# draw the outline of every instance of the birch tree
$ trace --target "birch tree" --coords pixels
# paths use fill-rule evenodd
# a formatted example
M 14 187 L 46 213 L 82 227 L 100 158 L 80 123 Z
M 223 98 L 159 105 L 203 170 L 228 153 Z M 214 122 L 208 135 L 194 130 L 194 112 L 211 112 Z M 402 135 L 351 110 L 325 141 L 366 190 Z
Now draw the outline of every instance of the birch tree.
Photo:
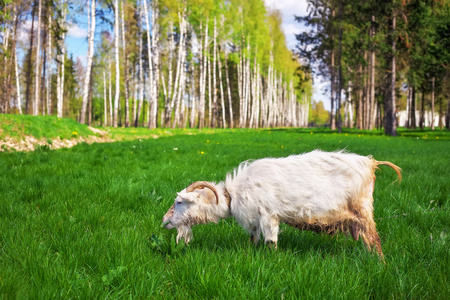
M 85 79 L 83 87 L 83 93 L 81 110 L 80 117 L 80 123 L 84 124 L 86 121 L 86 114 L 88 101 L 90 82 L 92 67 L 94 51 L 94 46 L 95 24 L 96 4 L 96 0 L 90 0 L 90 10 L 88 10 L 88 20 L 90 21 L 90 25 L 88 31 L 88 46 L 87 59 L 86 72 Z
M 41 40 L 41 26 L 42 4 L 42 0 L 38 0 L 38 15 L 37 36 L 36 58 L 35 75 L 35 94 L 33 104 L 33 115 L 38 115 L 39 110 L 40 90 L 40 64 L 41 60 L 40 56 Z
M 119 38 L 120 34 L 119 29 L 119 0 L 114 0 L 114 14 L 115 18 L 114 25 L 114 43 L 115 65 L 115 86 L 114 107 L 113 126 L 115 129 L 118 125 L 118 115 L 120 95 L 120 71 L 119 62 L 120 64 L 119 57 Z

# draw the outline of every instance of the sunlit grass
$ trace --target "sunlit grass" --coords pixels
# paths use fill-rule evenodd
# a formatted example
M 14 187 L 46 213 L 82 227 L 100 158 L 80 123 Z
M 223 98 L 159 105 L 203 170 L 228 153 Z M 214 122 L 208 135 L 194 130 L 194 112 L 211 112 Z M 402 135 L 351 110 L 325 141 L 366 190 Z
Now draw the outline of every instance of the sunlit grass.
M 249 299 L 274 298 L 297 299 L 309 298 L 330 299 L 340 298 L 357 299 L 369 298 L 388 299 L 408 298 L 423 299 L 445 299 L 449 294 L 449 247 L 450 143 L 446 132 L 427 139 L 421 135 L 392 138 L 367 132 L 349 131 L 339 134 L 320 129 L 214 130 L 163 133 L 158 138 L 132 139 L 133 127 L 110 132 L 129 136 L 129 141 L 94 145 L 81 144 L 73 148 L 53 151 L 38 150 L 31 153 L 0 153 L 0 298 L 134 298 L 193 299 L 216 298 Z M 341 149 L 393 162 L 403 168 L 403 182 L 398 184 L 395 173 L 387 166 L 378 171 L 375 192 L 375 217 L 386 259 L 386 265 L 365 250 L 363 244 L 339 235 L 333 237 L 304 232 L 282 225 L 277 252 L 262 245 L 253 246 L 244 230 L 232 219 L 194 227 L 194 241 L 188 246 L 174 244 L 175 232 L 160 228 L 161 217 L 172 204 L 176 192 L 197 180 L 219 181 L 242 161 L 269 156 L 279 157 L 306 152 L 315 149 L 332 151 Z M 149 134 L 145 129 L 135 134 Z

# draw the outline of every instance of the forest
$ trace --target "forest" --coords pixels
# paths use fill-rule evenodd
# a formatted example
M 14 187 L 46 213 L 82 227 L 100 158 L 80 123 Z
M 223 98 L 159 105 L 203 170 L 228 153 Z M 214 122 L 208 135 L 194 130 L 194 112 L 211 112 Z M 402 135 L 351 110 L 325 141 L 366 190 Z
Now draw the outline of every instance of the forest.
M 436 123 L 442 128 L 450 124 L 450 0 L 403 0 L 377 1 L 331 0 L 308 0 L 309 12 L 308 16 L 297 16 L 296 20 L 309 29 L 296 36 L 298 53 L 309 68 L 330 81 L 331 115 L 330 128 L 341 130 L 341 126 L 369 129 L 384 127 L 385 134 L 396 135 L 396 129 L 398 125 L 411 128 L 430 126 L 433 131 Z
M 163 127 L 181 128 L 228 127 L 252 128 L 282 126 L 306 126 L 312 90 L 310 78 L 302 69 L 298 58 L 287 48 L 284 34 L 281 29 L 281 17 L 279 11 L 266 9 L 262 0 L 243 1 L 182 0 L 73 1 L 57 0 L 7 0 L 3 3 L 0 22 L 2 28 L 0 57 L 2 61 L 1 76 L 0 112 L 36 115 L 54 115 L 76 119 L 83 124 L 107 126 L 142 126 L 150 128 Z M 88 28 L 86 64 L 67 55 L 66 37 L 70 20 L 75 20 L 74 16 L 87 19 Z M 27 20 L 32 21 L 27 40 L 19 40 L 20 25 Z
M 2 63 L 0 70 L 0 113 L 39 115 L 55 115 L 74 119 L 83 124 L 98 126 L 197 128 L 245 128 L 327 126 L 340 132 L 342 127 L 365 129 L 383 128 L 387 135 L 397 135 L 397 127 L 417 128 L 431 127 L 450 128 L 450 0 L 394 0 L 388 1 L 308 0 L 308 15 L 295 17 L 299 26 L 295 50 L 288 49 L 281 25 L 282 21 L 280 11 L 266 8 L 263 0 L 240 1 L 234 0 L 72 0 L 3 0 L 0 15 L 0 59 Z M 77 21 L 87 23 L 88 30 L 86 62 L 73 58 L 67 51 L 67 31 Z M 331 102 L 331 111 L 326 121 L 324 108 L 313 101 L 313 80 L 319 79 L 331 82 L 328 92 Z M 27 35 L 22 34 L 24 21 L 31 25 Z

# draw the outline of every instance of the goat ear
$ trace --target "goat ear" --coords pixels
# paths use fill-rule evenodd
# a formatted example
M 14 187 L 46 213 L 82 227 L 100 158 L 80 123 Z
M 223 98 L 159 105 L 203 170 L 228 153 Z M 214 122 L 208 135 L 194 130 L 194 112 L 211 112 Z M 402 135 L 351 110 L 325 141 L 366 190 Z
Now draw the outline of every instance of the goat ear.
M 194 200 L 194 196 L 190 193 L 182 192 L 177 193 L 178 196 L 183 199 L 189 202 L 193 202 Z

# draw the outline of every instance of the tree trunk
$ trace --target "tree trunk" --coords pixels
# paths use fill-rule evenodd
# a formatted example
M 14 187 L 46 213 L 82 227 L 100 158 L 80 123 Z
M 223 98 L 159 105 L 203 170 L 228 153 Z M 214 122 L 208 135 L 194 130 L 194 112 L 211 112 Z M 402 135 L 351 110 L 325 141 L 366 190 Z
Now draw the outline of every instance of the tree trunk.
M 109 84 L 109 126 L 113 126 L 113 110 L 112 91 L 112 68 L 111 59 L 109 56 L 108 60 Z
M 152 70 L 151 92 L 150 98 L 151 106 L 151 116 L 149 126 L 149 128 L 156 128 L 158 119 L 158 110 L 159 88 L 159 46 L 158 48 L 159 40 L 159 25 L 157 21 L 155 16 L 159 15 L 158 5 L 156 0 L 152 1 L 153 11 L 151 19 L 152 29 L 152 42 L 151 42 L 153 54 L 152 64 L 153 66 Z
M 42 0 L 38 0 L 38 15 L 37 36 L 36 58 L 35 73 L 35 94 L 33 104 L 33 115 L 38 115 L 39 110 L 40 90 L 40 64 L 41 60 L 40 56 L 41 40 L 41 24 L 42 4 Z
M 199 102 L 199 125 L 197 126 L 201 129 L 205 127 L 205 115 L 206 103 L 205 99 L 206 89 L 206 73 L 207 59 L 206 50 L 208 47 L 208 19 L 206 19 L 206 22 L 204 39 L 201 39 L 199 47 L 201 47 L 199 51 L 201 56 L 200 58 L 199 83 L 199 89 L 200 89 L 199 93 L 200 97 Z M 200 32 L 202 32 L 202 22 L 200 25 Z
M 395 60 L 396 52 L 396 36 L 395 38 L 396 30 L 396 16 L 394 11 L 393 16 L 391 22 L 391 36 L 390 34 L 392 48 L 391 59 L 391 64 L 390 83 L 389 94 L 385 102 L 385 116 L 386 114 L 385 133 L 391 136 L 397 136 L 396 125 L 396 114 L 395 110 L 396 106 L 395 92 L 396 70 L 396 58 Z
M 336 74 L 335 73 L 335 61 L 334 40 L 334 36 L 332 33 L 331 38 L 331 44 L 332 42 L 331 51 L 331 63 L 330 70 L 331 92 L 331 96 L 330 100 L 331 102 L 330 123 L 330 127 L 331 131 L 336 129 L 335 116 L 335 95 L 336 91 L 335 78 Z M 334 22 L 335 12 L 334 7 L 331 13 L 331 17 Z
M 434 130 L 435 128 L 434 120 L 435 108 L 435 78 L 433 75 L 432 80 L 431 97 L 431 130 Z
M 14 66 L 15 70 L 17 95 L 17 107 L 20 115 L 21 114 L 22 114 L 21 91 L 20 86 L 20 79 L 18 66 L 17 49 L 16 44 L 17 44 L 16 40 L 18 23 L 17 10 L 15 5 L 14 7 L 13 18 L 14 28 L 13 35 L 14 45 L 13 43 Z
M 229 124 L 230 128 L 234 128 L 234 120 L 232 102 L 232 98 L 230 84 L 229 80 L 228 67 L 227 56 L 226 53 L 224 57 L 225 59 L 224 63 L 225 65 L 225 72 L 227 88 L 228 99 L 229 107 L 229 117 L 230 119 Z
M 83 90 L 82 106 L 81 109 L 80 123 L 84 124 L 86 121 L 86 113 L 88 101 L 90 81 L 91 75 L 90 77 L 92 67 L 94 51 L 94 46 L 95 24 L 96 0 L 91 0 L 90 13 L 90 25 L 88 37 L 88 52 L 87 59 L 86 72 Z
M 150 122 L 151 124 L 150 117 L 150 102 L 155 100 L 154 99 L 153 94 L 154 93 L 153 88 L 154 79 L 153 78 L 154 74 L 153 69 L 152 48 L 153 48 L 150 32 L 153 30 L 150 26 L 149 16 L 148 15 L 147 0 L 143 0 L 144 8 L 144 13 L 147 30 L 147 47 L 148 51 L 147 55 L 148 57 L 149 71 L 149 84 L 150 90 L 149 94 L 147 98 L 149 104 L 147 108 L 148 113 L 147 116 L 148 121 L 148 125 L 149 129 L 151 127 Z
M 212 88 L 213 92 L 212 111 L 212 116 L 211 127 L 214 128 L 217 126 L 218 109 L 217 100 L 217 86 L 216 71 L 217 53 L 216 48 L 217 50 L 217 30 L 216 17 L 214 17 L 213 41 L 213 63 L 211 68 L 212 74 Z
M 103 126 L 107 126 L 107 95 L 106 78 L 106 72 L 107 71 L 103 70 L 103 74 L 104 88 L 104 122 Z
M 330 99 L 331 103 L 330 122 L 330 129 L 335 131 L 336 127 L 335 116 L 335 95 L 336 91 L 335 80 L 335 56 L 333 48 L 331 51 L 331 71 L 330 69 L 331 77 L 331 97 Z
M 338 115 L 337 116 L 337 121 L 338 132 L 340 133 L 342 132 L 341 125 L 341 111 L 340 113 L 341 106 L 342 84 L 342 67 L 341 63 L 342 51 L 342 30 L 341 26 L 342 18 L 342 0 L 340 0 L 339 3 L 339 40 L 338 61 L 338 72 L 339 70 L 338 76 L 339 80 L 338 81 L 338 98 L 337 108 L 336 110 Z
M 139 95 L 137 111 L 136 113 L 134 127 L 138 127 L 143 104 L 144 92 L 144 74 L 142 56 L 143 47 L 142 34 L 143 34 L 142 29 L 142 24 L 140 24 L 139 29 L 139 54 L 138 52 L 139 60 L 139 74 L 138 85 Z M 139 10 L 139 20 L 142 20 L 142 9 L 143 11 L 142 5 L 140 5 Z
M 361 85 L 361 79 L 363 70 L 362 65 L 362 64 L 359 65 L 358 80 L 358 91 L 356 105 L 357 105 L 356 110 L 356 128 L 360 130 L 363 129 L 362 116 L 362 102 L 363 92 L 363 88 Z
M 31 100 L 30 96 L 32 81 L 32 64 L 34 36 L 34 28 L 35 16 L 36 0 L 33 5 L 32 12 L 32 24 L 30 33 L 29 38 L 30 36 L 30 44 L 28 52 L 27 68 L 26 75 L 26 98 L 25 109 L 27 114 L 30 114 L 30 110 Z
M 47 53 L 48 59 L 47 76 L 45 77 L 46 83 L 46 106 L 47 114 L 51 116 L 51 89 L 52 59 L 53 59 L 52 52 L 52 14 L 50 10 L 48 13 L 48 44 Z
M 120 96 L 120 83 L 119 50 L 119 38 L 120 34 L 119 29 L 119 5 L 118 0 L 114 0 L 114 43 L 115 65 L 115 87 L 114 106 L 113 127 L 117 129 L 118 123 L 118 112 Z
M 411 112 L 410 119 L 410 128 L 416 129 L 416 91 L 415 86 L 412 86 L 411 91 L 411 103 L 410 108 Z
M 222 124 L 223 122 L 222 128 L 226 128 L 226 120 L 225 115 L 226 111 L 225 107 L 224 94 L 223 84 L 222 77 L 222 70 L 221 61 L 219 55 L 217 55 L 218 57 L 218 68 L 219 80 L 220 90 L 221 102 L 222 120 Z M 218 52 L 218 48 L 216 51 Z
M 421 129 L 423 130 L 425 125 L 425 93 L 426 92 L 422 91 L 421 98 L 421 108 L 420 119 L 419 123 Z
M 189 94 L 191 106 L 191 111 L 189 121 L 189 127 L 194 129 L 196 125 L 196 121 L 198 117 L 197 110 L 198 112 L 197 107 L 195 91 L 195 78 L 194 80 L 195 72 L 195 66 L 194 64 L 190 64 L 190 92 Z
M 57 113 L 59 118 L 63 117 L 64 92 L 65 69 L 65 33 L 64 31 L 62 35 L 61 46 L 61 60 L 60 76 L 59 97 L 57 104 Z M 66 15 L 66 11 L 64 7 L 63 9 L 63 22 L 65 22 Z M 92 76 L 90 76 L 90 79 L 92 79 Z M 65 24 L 64 27 L 65 29 Z
M 129 95 L 128 68 L 128 56 L 126 51 L 125 32 L 125 28 L 124 11 L 123 0 L 121 3 L 121 14 L 122 36 L 122 46 L 123 50 L 124 72 L 124 81 L 125 103 L 125 127 L 129 127 L 130 125 L 129 99 Z
M 374 50 L 375 44 L 375 17 L 376 16 L 372 15 L 371 22 L 371 27 L 370 32 L 371 38 L 370 61 L 370 65 L 369 63 L 370 69 L 369 71 L 370 75 L 370 89 L 369 93 L 370 97 L 370 106 L 368 118 L 369 118 L 369 130 L 373 129 L 376 117 L 377 111 L 375 104 L 375 48 Z

